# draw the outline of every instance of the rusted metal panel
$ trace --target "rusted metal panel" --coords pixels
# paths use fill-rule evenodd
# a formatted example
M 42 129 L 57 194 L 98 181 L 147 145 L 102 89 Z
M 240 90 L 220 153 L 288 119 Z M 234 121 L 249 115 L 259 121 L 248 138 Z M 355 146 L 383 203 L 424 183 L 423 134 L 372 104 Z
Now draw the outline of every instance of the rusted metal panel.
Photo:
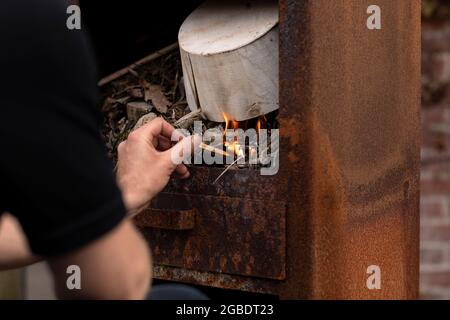
M 193 270 L 188 270 L 181 268 L 167 266 L 155 265 L 153 271 L 154 277 L 161 280 L 165 280 L 191 284 L 199 284 L 218 288 L 264 294 L 277 295 L 281 293 L 280 291 L 282 282 L 275 280 L 265 279 L 234 275 L 214 273 L 215 272 L 205 272 Z
M 198 210 L 190 205 L 186 196 L 178 196 L 171 194 L 164 193 L 159 195 L 156 199 L 153 199 L 152 204 L 153 209 L 148 210 L 135 217 L 135 222 L 138 227 L 145 228 L 150 228 L 166 230 L 191 230 L 195 228 L 196 217 L 198 214 Z
M 186 201 L 191 208 L 195 208 L 198 213 L 195 220 L 195 226 L 192 230 L 186 231 L 161 230 L 160 228 L 146 228 L 142 230 L 152 249 L 154 259 L 157 264 L 180 267 L 188 269 L 249 276 L 283 280 L 285 276 L 285 253 L 286 249 L 285 234 L 285 214 L 286 208 L 285 203 L 277 201 L 252 201 L 236 198 L 207 196 L 181 195 L 170 194 L 173 203 Z M 151 216 L 153 213 L 151 209 L 146 216 Z M 170 196 L 163 193 L 162 197 Z
M 202 167 L 190 167 L 191 177 L 187 180 L 173 180 L 166 189 L 167 192 L 172 192 L 188 194 L 198 194 L 216 196 L 220 196 L 237 197 L 243 199 L 273 201 L 280 200 L 285 201 L 287 193 L 289 189 L 289 181 L 280 182 L 278 175 L 272 176 L 261 176 L 260 171 L 251 169 L 245 170 L 236 168 L 228 171 L 225 176 L 215 183 L 216 178 L 223 172 L 224 168 Z
M 376 1 L 382 12 L 382 30 L 368 30 L 366 26 L 367 8 L 373 3 L 362 0 L 320 0 L 298 1 L 282 0 L 281 5 L 281 79 L 280 124 L 284 147 L 289 146 L 281 154 L 281 164 L 292 169 L 291 174 L 301 179 L 292 179 L 288 220 L 288 278 L 283 296 L 288 297 L 347 299 L 393 299 L 417 298 L 419 269 L 419 183 L 420 136 L 419 121 L 420 97 L 420 0 Z M 366 285 L 367 269 L 371 265 L 381 266 L 382 290 L 369 290 Z
M 153 209 L 149 212 L 139 215 L 135 218 L 135 222 L 138 227 L 145 228 L 152 228 L 166 230 L 177 230 L 181 231 L 194 229 L 195 225 L 195 217 L 197 213 L 196 209 L 173 211 L 162 209 L 157 210 Z

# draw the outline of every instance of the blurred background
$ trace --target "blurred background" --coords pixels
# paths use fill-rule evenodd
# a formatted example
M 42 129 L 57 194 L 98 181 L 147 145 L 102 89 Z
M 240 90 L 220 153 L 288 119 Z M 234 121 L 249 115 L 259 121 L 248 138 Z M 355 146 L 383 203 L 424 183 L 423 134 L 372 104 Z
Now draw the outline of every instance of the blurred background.
M 450 0 L 423 0 L 422 47 L 422 125 L 423 135 L 421 185 L 421 298 L 426 299 L 450 299 Z M 45 264 L 38 264 L 23 271 L 6 273 L 0 273 L 0 298 L 54 299 L 51 280 Z M 146 37 L 138 37 L 135 44 L 149 52 L 150 48 L 145 47 Z M 102 69 L 110 72 L 123 66 L 103 65 Z M 118 33 L 110 32 L 111 37 L 103 40 L 113 42 L 117 40 Z M 126 57 L 128 50 L 122 53 L 130 63 L 140 57 Z M 24 286 L 16 286 L 19 279 L 25 279 Z M 133 44 L 128 44 L 123 48 L 128 48 Z M 159 31 L 163 28 L 155 28 Z
M 421 294 L 423 299 L 450 299 L 450 0 L 423 0 L 422 45 L 422 130 L 423 134 L 421 184 Z

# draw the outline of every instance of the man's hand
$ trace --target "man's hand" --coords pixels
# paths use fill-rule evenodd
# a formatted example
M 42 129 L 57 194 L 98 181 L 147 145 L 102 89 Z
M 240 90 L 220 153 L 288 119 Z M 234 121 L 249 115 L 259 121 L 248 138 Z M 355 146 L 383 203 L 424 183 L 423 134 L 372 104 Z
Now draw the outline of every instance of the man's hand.
M 157 118 L 146 125 L 134 131 L 129 135 L 128 139 L 120 144 L 118 148 L 118 167 L 117 176 L 118 184 L 122 191 L 126 207 L 131 215 L 135 215 L 145 208 L 149 203 L 167 184 L 174 170 L 180 178 L 184 179 L 189 177 L 189 172 L 185 165 L 175 163 L 173 155 L 178 155 L 182 158 L 186 158 L 190 154 L 183 154 L 183 150 L 192 150 L 193 146 L 193 137 L 186 138 L 179 133 L 168 123 L 161 118 Z M 179 141 L 173 148 L 172 141 Z

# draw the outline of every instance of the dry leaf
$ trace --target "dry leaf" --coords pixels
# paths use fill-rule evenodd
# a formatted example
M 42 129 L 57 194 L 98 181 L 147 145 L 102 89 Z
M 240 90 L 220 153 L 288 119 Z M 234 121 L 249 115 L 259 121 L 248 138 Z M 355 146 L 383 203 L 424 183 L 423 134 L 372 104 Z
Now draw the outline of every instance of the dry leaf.
M 169 100 L 167 99 L 162 90 L 161 86 L 157 85 L 153 85 L 142 79 L 141 84 L 144 89 L 144 100 L 147 102 L 151 102 L 158 112 L 163 113 L 163 114 L 167 113 L 168 108 L 171 104 Z

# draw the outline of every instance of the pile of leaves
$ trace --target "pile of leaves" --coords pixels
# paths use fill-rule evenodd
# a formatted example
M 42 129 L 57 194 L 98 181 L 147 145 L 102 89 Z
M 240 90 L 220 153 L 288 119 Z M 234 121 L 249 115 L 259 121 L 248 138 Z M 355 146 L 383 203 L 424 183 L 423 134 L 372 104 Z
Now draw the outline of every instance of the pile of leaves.
M 178 50 L 174 50 L 166 55 L 140 66 L 128 70 L 127 74 L 102 86 L 103 102 L 101 109 L 104 116 L 103 120 L 102 133 L 110 158 L 117 162 L 117 148 L 120 143 L 125 140 L 136 125 L 138 121 L 143 121 L 142 116 L 149 114 L 148 120 L 158 116 L 173 124 L 190 112 L 186 100 L 182 74 L 181 59 Z

